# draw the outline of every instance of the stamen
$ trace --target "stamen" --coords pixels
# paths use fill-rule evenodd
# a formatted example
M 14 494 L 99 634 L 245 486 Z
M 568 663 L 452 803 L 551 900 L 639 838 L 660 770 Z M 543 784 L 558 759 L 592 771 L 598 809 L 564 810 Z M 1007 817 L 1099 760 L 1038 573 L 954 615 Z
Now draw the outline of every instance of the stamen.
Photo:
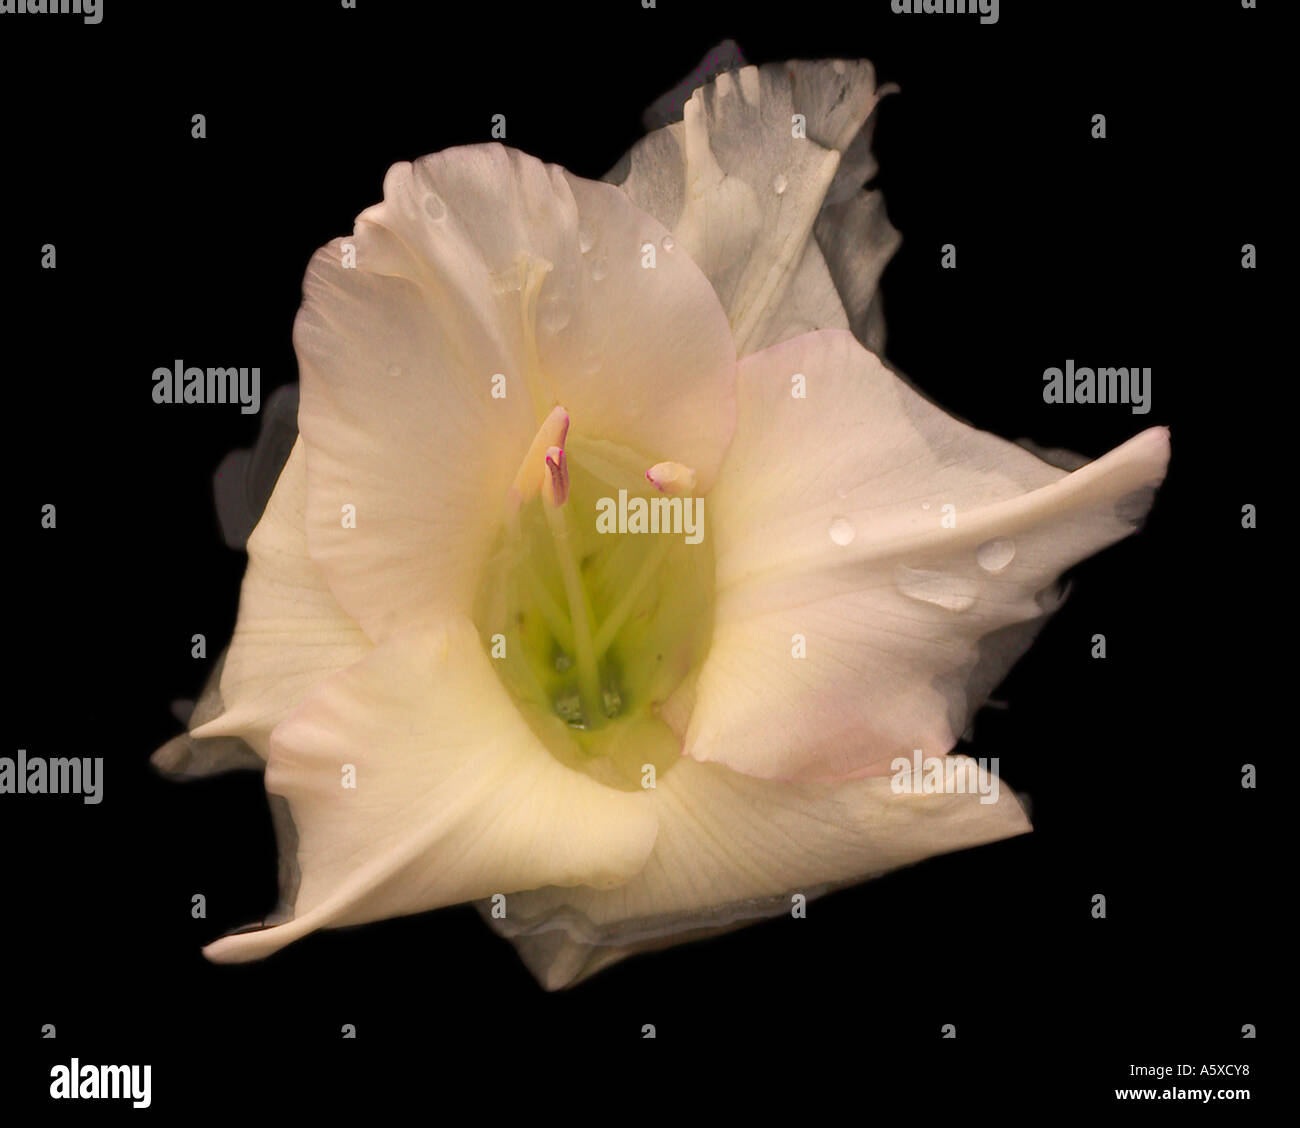
M 662 534 L 643 561 L 632 581 L 623 591 L 618 602 L 601 624 L 593 640 L 593 647 L 597 660 L 602 658 L 623 626 L 627 622 L 650 581 L 657 573 L 673 543 L 670 535 Z
M 668 461 L 656 464 L 645 472 L 645 476 L 660 492 L 671 495 L 691 494 L 696 484 L 696 476 L 694 470 L 680 463 Z
M 566 456 L 564 450 L 557 446 L 551 446 L 546 453 L 545 463 L 548 473 L 542 478 L 541 489 L 543 498 L 547 505 L 554 507 L 562 506 L 567 499 L 569 492 L 569 476 Z
M 556 406 L 544 420 L 531 443 L 507 495 L 507 510 L 510 515 L 515 515 L 523 504 L 535 496 L 542 487 L 543 479 L 550 477 L 545 462 L 548 451 L 556 448 L 563 449 L 569 427 L 569 416 L 567 410 L 561 406 Z
M 656 488 L 636 488 L 638 462 L 633 451 L 608 443 L 588 443 L 568 452 L 570 416 L 563 406 L 549 407 L 502 502 L 507 522 L 475 603 L 475 621 L 486 637 L 504 631 L 509 644 L 497 666 L 503 682 L 528 709 L 538 732 L 564 762 L 581 767 L 589 757 L 603 759 L 622 747 L 620 725 L 640 724 L 703 653 L 711 615 L 712 549 L 675 551 L 679 539 L 665 527 L 657 536 L 596 536 L 612 530 L 589 524 L 592 500 L 614 489 L 627 490 L 663 513 L 687 505 L 676 496 L 654 502 L 655 494 L 691 494 L 696 477 L 688 466 L 662 463 L 642 473 Z
M 606 720 L 598 665 L 592 637 L 592 618 L 581 576 L 570 542 L 564 509 L 553 501 L 544 507 L 562 577 L 573 632 L 581 711 L 587 726 L 593 728 L 601 726 Z M 562 456 L 555 465 L 563 468 L 563 477 L 567 494 L 567 466 Z M 548 473 L 547 480 L 554 484 L 554 475 Z
M 544 282 L 552 267 L 551 263 L 543 259 L 523 256 L 518 264 L 521 276 L 520 311 L 522 332 L 525 351 L 524 374 L 537 418 L 541 418 L 547 402 L 554 403 L 558 397 L 553 381 L 542 366 L 537 338 L 537 311 L 539 296 Z

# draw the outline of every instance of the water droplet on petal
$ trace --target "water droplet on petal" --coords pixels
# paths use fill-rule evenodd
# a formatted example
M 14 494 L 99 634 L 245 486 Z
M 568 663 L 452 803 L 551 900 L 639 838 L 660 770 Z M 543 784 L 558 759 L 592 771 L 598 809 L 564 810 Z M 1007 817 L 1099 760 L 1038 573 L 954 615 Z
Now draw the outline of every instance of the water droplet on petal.
M 401 374 L 401 368 L 398 364 L 394 363 L 388 366 L 387 373 L 390 378 L 398 378 Z
M 931 507 L 929 502 L 925 502 L 920 505 L 923 511 L 928 511 Z
M 498 295 L 521 292 L 522 288 L 521 272 L 516 266 L 491 275 L 489 279 L 493 292 Z
M 615 717 L 621 711 L 622 705 L 622 698 L 617 688 L 613 687 L 606 687 L 603 691 L 603 704 L 606 715 L 610 717 Z
M 589 231 L 581 227 L 578 229 L 578 243 L 580 252 L 585 255 L 593 248 L 594 241 Z
M 772 181 L 772 188 L 777 195 L 781 195 L 786 191 L 788 184 L 787 178 L 782 174 L 778 173 Z
M 446 215 L 446 207 L 441 197 L 437 193 L 431 192 L 424 197 L 423 205 L 426 212 L 429 217 L 434 220 L 440 220 Z
M 1014 542 L 1005 538 L 997 538 L 979 545 L 976 551 L 976 559 L 981 568 L 991 573 L 1001 572 L 1010 564 L 1015 555 L 1016 550 Z
M 853 541 L 856 535 L 856 531 L 851 523 L 846 518 L 838 517 L 831 522 L 829 533 L 831 539 L 836 545 L 847 546 Z
M 543 328 L 550 333 L 556 333 L 562 330 L 570 323 L 572 316 L 572 311 L 568 301 L 559 295 L 553 295 L 541 300 L 539 308 L 539 320 Z
M 600 281 L 605 277 L 608 271 L 608 265 L 607 260 L 604 256 L 600 256 L 592 262 L 590 271 L 591 277 L 594 281 Z
M 962 577 L 948 575 L 940 572 L 910 568 L 900 564 L 896 570 L 895 579 L 900 591 L 910 598 L 956 612 L 962 612 L 973 606 L 978 589 L 976 581 Z
M 553 707 L 556 713 L 571 726 L 577 728 L 585 728 L 586 726 L 578 691 L 574 689 L 564 692 L 554 700 Z
M 840 75 L 844 74 L 846 70 L 846 66 L 845 61 L 838 59 L 832 61 L 832 68 L 835 74 Z
M 675 247 L 675 239 L 670 235 L 665 235 L 662 241 L 662 247 L 664 251 L 671 252 Z

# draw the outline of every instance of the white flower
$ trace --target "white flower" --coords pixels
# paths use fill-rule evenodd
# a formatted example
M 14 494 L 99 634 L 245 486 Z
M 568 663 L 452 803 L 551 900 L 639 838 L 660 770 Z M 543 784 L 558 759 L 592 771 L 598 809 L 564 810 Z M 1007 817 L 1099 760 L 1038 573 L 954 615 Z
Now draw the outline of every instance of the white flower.
M 251 541 L 237 627 L 220 675 L 219 714 L 192 729 L 196 746 L 239 737 L 265 761 L 267 791 L 283 798 L 284 902 L 273 924 L 217 940 L 205 950 L 215 961 L 253 960 L 309 932 L 505 894 L 505 918 L 486 912 L 547 988 L 564 987 L 625 955 L 788 909 L 793 891 L 811 896 L 930 856 L 1029 830 L 1015 794 L 893 794 L 887 771 L 897 755 L 944 755 L 1042 622 L 1061 570 L 1130 532 L 1166 471 L 1168 432 L 1156 427 L 1071 474 L 947 416 L 893 375 L 862 342 L 881 347 L 877 277 L 898 240 L 874 191 L 867 131 L 878 96 L 870 64 L 828 62 L 741 69 L 695 91 L 682 121 L 647 136 L 608 185 L 587 181 L 495 144 L 450 150 L 389 170 L 382 202 L 311 260 L 294 337 L 302 372 L 300 436 Z M 594 517 L 619 492 L 703 505 L 704 537 L 601 533 Z M 159 764 L 183 768 L 174 747 Z

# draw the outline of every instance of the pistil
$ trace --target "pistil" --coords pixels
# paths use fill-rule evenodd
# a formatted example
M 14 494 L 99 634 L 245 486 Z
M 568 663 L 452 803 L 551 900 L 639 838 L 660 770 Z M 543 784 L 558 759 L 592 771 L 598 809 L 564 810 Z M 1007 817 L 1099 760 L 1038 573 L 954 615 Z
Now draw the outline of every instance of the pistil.
M 602 658 L 635 608 L 640 597 L 651 580 L 658 572 L 672 544 L 671 537 L 664 535 L 659 537 L 649 553 L 642 562 L 635 576 L 603 621 L 593 640 L 595 655 L 598 660 Z
M 597 660 L 601 659 L 635 608 L 640 597 L 651 580 L 658 572 L 672 543 L 668 535 L 662 535 L 641 564 L 633 579 L 601 624 L 593 642 Z M 662 462 L 646 470 L 645 477 L 660 491 L 671 496 L 689 496 L 696 483 L 696 476 L 692 469 L 676 462 Z

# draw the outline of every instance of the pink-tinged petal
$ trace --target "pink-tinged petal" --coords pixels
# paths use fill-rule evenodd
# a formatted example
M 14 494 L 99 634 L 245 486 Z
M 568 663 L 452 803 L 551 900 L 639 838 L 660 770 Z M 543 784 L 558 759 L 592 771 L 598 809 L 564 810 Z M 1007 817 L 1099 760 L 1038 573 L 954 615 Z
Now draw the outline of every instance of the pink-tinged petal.
M 757 919 L 790 912 L 794 892 L 808 898 L 939 854 L 1022 834 L 1031 826 L 1013 791 L 999 780 L 995 798 L 989 782 L 987 794 L 895 794 L 890 779 L 878 777 L 838 783 L 789 783 L 749 777 L 720 766 L 684 760 L 660 778 L 654 792 L 660 832 L 645 868 L 627 883 L 611 890 L 545 888 L 510 896 L 505 919 L 487 917 L 490 926 L 513 941 L 526 964 L 546 989 L 566 988 L 624 956 L 725 931 Z
M 639 872 L 654 845 L 657 819 L 649 796 L 612 789 L 556 761 L 518 715 L 470 623 L 454 619 L 443 630 L 395 635 L 360 662 L 313 688 L 297 711 L 274 731 L 266 776 L 267 790 L 287 800 L 297 846 L 284 869 L 296 875 L 284 895 L 292 915 L 282 924 L 223 937 L 207 947 L 206 955 L 222 963 L 263 957 L 317 928 L 360 923 L 547 884 L 610 887 Z
M 711 482 L 734 427 L 734 349 L 724 315 L 707 281 L 686 255 L 662 252 L 666 230 L 610 185 L 586 181 L 497 144 L 453 149 L 389 170 L 382 202 L 360 215 L 353 237 L 333 242 L 312 258 L 294 336 L 302 373 L 301 428 L 308 451 L 308 543 L 340 603 L 376 641 L 407 626 L 468 608 L 502 513 L 503 501 L 539 428 L 556 405 L 567 407 L 574 437 L 613 440 L 653 461 L 683 459 Z M 643 265 L 646 245 L 660 250 L 654 266 Z
M 930 756 L 953 747 L 971 714 L 1023 650 L 1046 611 L 1055 607 L 1054 586 L 1062 570 L 1132 532 L 1163 478 L 1169 454 L 1168 430 L 1155 427 L 1069 475 L 1017 446 L 956 421 L 907 387 L 846 332 L 825 331 L 776 346 L 741 363 L 737 436 L 709 503 L 719 591 L 712 648 L 697 680 L 685 743 L 688 754 L 760 776 L 819 780 L 882 771 L 892 758 L 919 748 Z
M 358 625 L 342 611 L 308 552 L 306 541 L 306 470 L 301 439 L 294 446 L 247 546 L 249 561 L 241 588 L 239 612 L 232 641 L 225 655 L 219 682 L 220 713 L 193 728 L 190 737 L 202 741 L 238 736 L 264 760 L 269 754 L 270 732 L 296 707 L 310 686 L 366 656 L 373 647 Z M 178 770 L 179 765 L 154 758 L 162 770 Z

